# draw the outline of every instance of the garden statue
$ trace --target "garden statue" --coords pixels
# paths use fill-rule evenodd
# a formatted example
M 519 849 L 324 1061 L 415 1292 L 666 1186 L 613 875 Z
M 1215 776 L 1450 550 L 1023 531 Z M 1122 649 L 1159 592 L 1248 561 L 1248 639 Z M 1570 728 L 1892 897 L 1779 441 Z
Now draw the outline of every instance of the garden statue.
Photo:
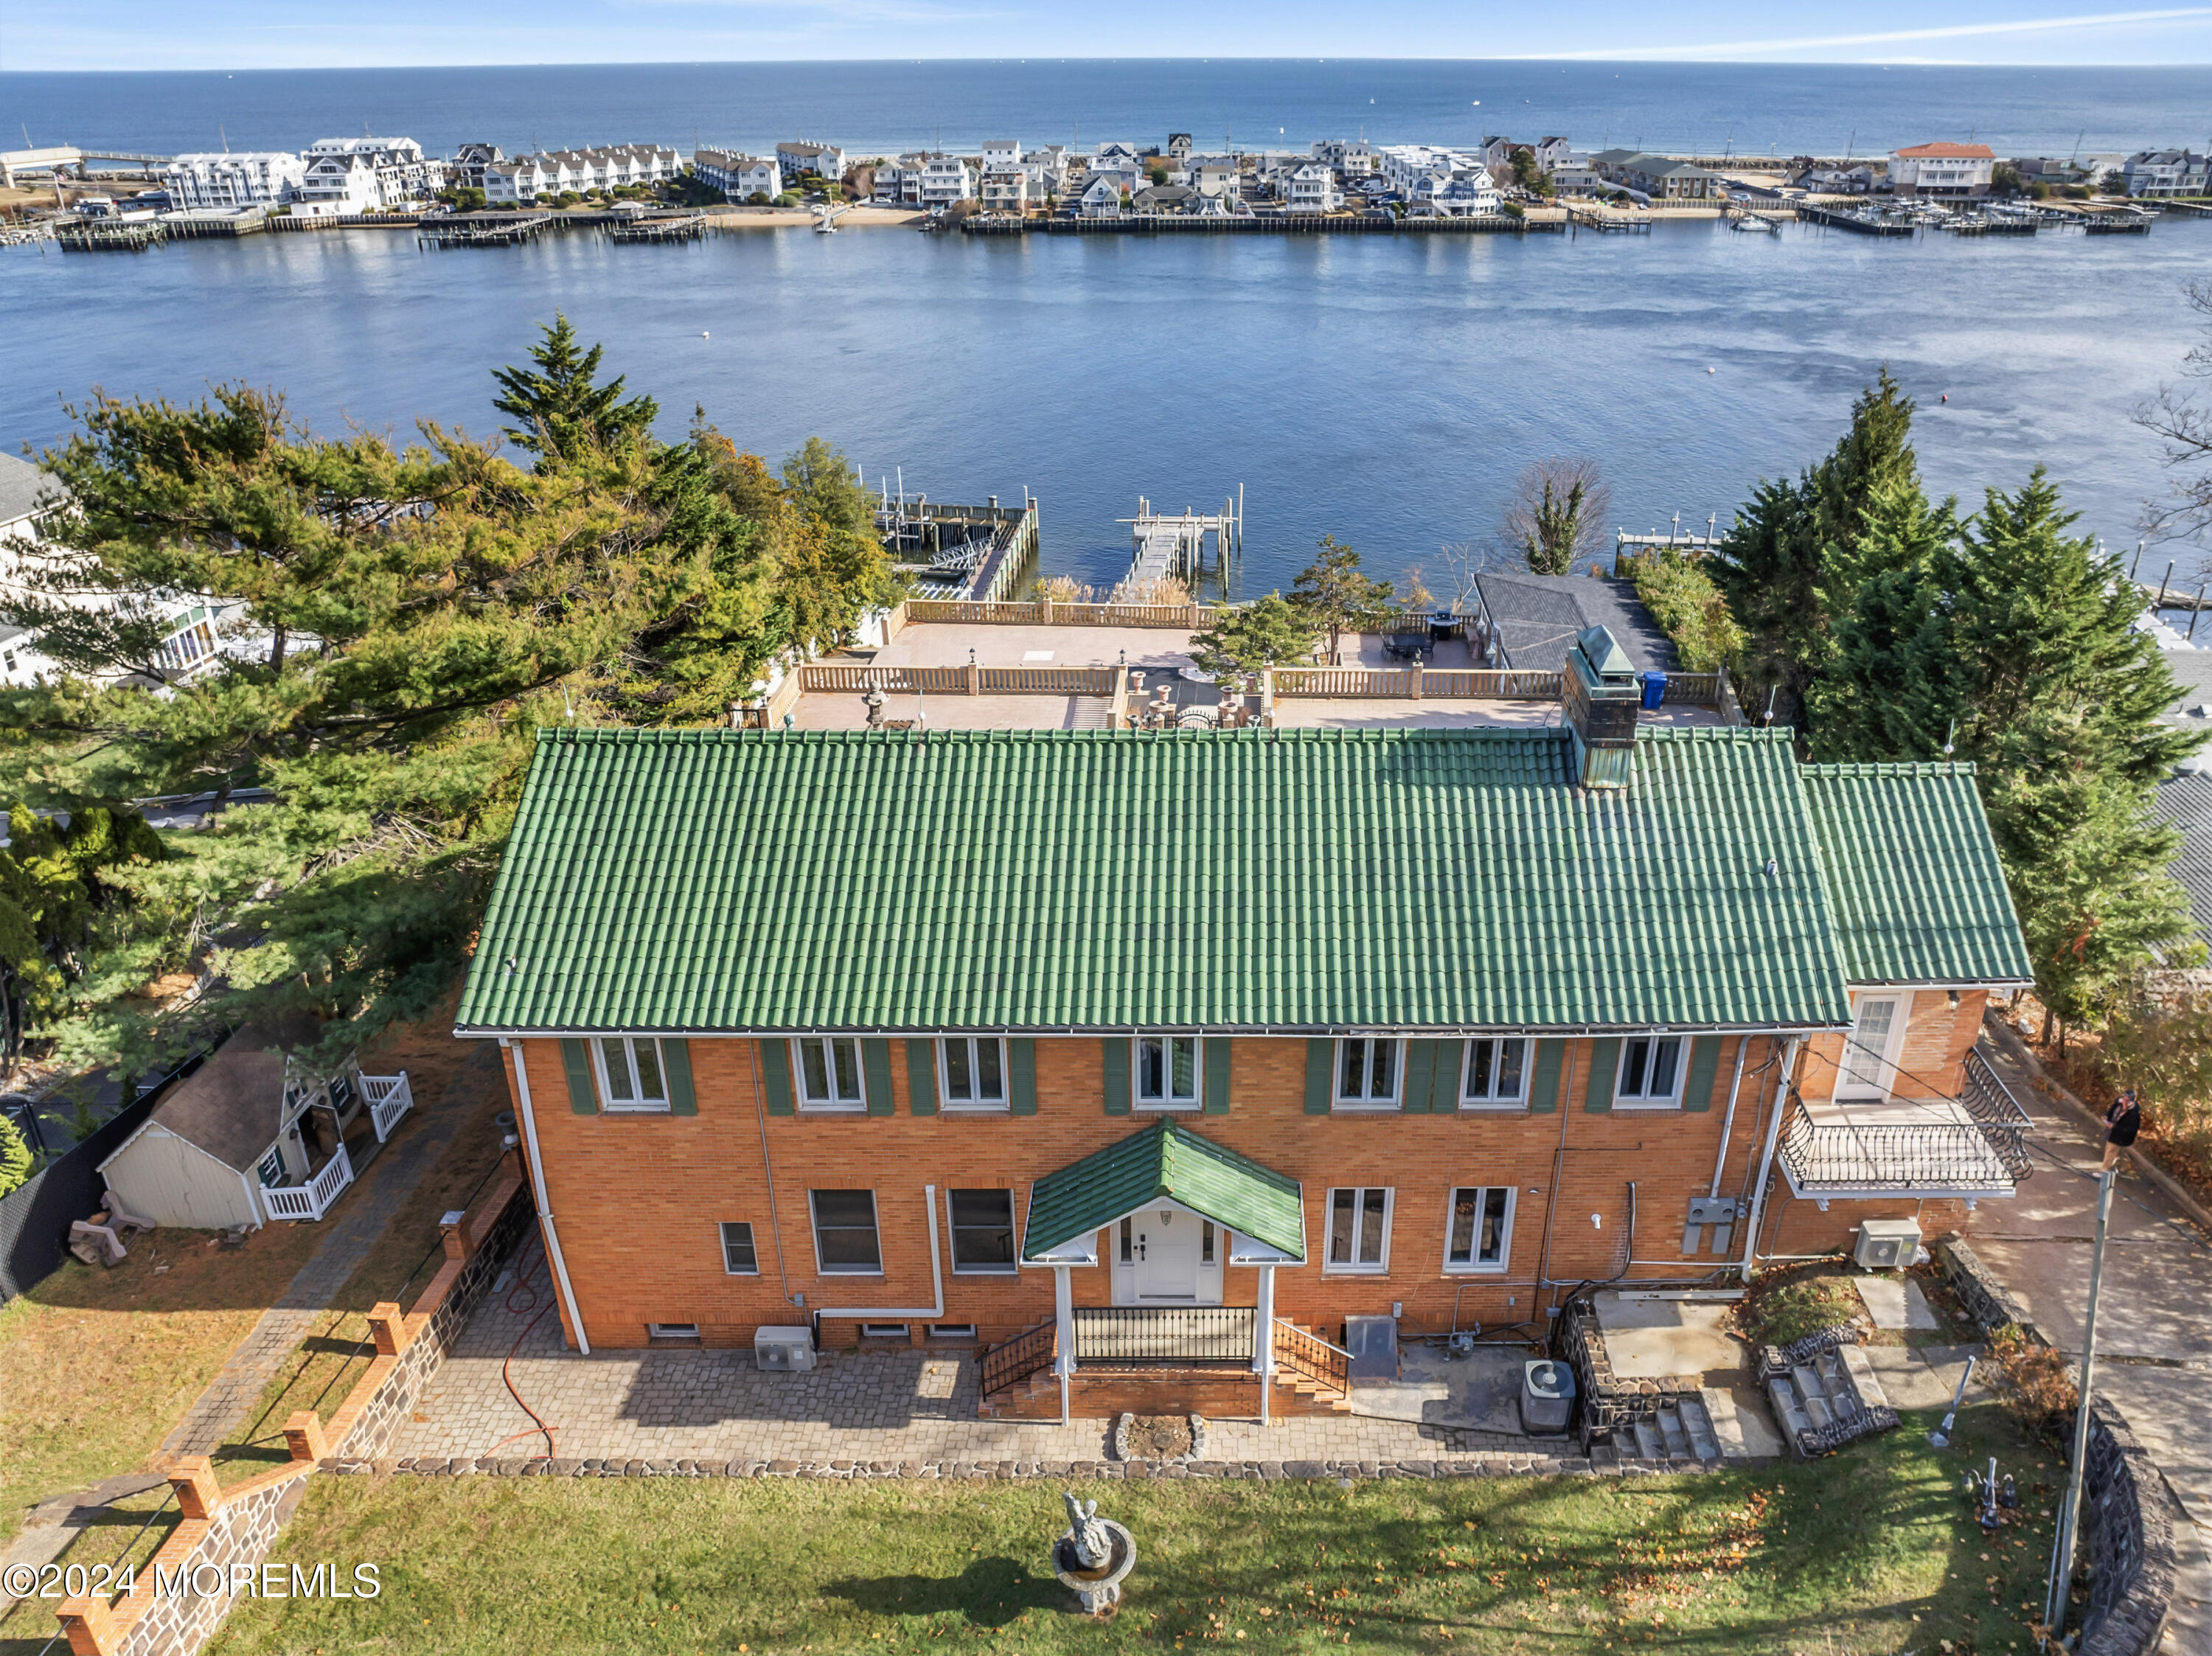
M 1111 1552 L 1111 1543 L 1104 1524 L 1097 1518 L 1097 1501 L 1081 1501 L 1071 1492 L 1062 1492 L 1070 1520 L 1071 1551 L 1078 1563 L 1087 1569 L 1096 1569 L 1108 1562 Z
M 1097 1516 L 1097 1501 L 1079 1501 L 1072 1492 L 1063 1491 L 1070 1526 L 1054 1543 L 1051 1561 L 1055 1577 L 1076 1593 L 1084 1611 L 1097 1617 L 1110 1613 L 1119 1605 L 1121 1585 L 1134 1566 L 1134 1541 L 1124 1526 Z

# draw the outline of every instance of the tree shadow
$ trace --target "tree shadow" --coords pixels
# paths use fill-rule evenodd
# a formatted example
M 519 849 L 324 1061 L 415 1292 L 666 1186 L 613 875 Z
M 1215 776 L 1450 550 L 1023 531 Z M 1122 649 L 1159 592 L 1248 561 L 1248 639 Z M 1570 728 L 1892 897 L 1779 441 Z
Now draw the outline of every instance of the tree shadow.
M 823 1592 L 870 1614 L 889 1617 L 961 1615 L 977 1626 L 1000 1628 L 1018 1619 L 1025 1611 L 1038 1610 L 1080 1613 L 1076 1598 L 1055 1579 L 1036 1574 L 1030 1566 L 1009 1558 L 990 1557 L 972 1561 L 957 1577 L 945 1577 L 914 1574 L 871 1578 L 843 1577 L 824 1582 Z

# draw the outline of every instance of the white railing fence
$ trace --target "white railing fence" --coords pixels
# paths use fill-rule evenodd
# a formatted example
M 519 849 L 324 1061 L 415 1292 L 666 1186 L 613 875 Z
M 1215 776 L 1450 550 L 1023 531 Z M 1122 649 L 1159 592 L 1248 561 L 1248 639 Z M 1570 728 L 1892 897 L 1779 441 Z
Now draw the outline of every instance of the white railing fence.
M 353 1170 L 344 1146 L 340 1144 L 328 1163 L 304 1186 L 265 1188 L 262 1193 L 270 1219 L 319 1221 L 353 1178 Z
M 404 1071 L 395 1076 L 362 1076 L 377 1142 L 386 1143 L 392 1129 L 412 1107 L 411 1089 Z

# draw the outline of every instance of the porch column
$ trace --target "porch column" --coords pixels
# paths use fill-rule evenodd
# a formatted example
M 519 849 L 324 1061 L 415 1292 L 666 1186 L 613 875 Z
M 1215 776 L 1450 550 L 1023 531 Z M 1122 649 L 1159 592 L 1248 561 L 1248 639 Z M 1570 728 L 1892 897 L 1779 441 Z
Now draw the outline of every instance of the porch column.
M 1054 1266 L 1055 1301 L 1056 1354 L 1054 1367 L 1060 1382 L 1060 1424 L 1069 1423 L 1072 1402 L 1072 1377 L 1076 1367 L 1070 1267 L 1061 1265 Z
M 1275 1367 L 1273 1334 L 1273 1265 L 1259 1265 L 1254 1344 L 1253 1370 L 1261 1379 L 1261 1419 L 1263 1426 L 1270 1422 L 1273 1375 Z

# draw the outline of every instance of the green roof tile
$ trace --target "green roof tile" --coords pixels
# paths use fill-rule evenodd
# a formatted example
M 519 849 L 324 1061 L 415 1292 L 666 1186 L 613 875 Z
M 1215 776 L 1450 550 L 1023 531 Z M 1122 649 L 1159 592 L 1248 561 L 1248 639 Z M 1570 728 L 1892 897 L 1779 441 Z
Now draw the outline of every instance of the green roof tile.
M 1846 972 L 1853 984 L 2008 984 L 2032 982 L 2033 971 L 1969 763 L 1808 765 L 1800 770 L 1821 846 L 1823 872 L 1835 913 Z
M 1632 786 L 1605 792 L 1574 787 L 1568 737 L 1558 728 L 1368 731 L 875 733 L 562 731 L 542 734 L 456 1022 L 465 1030 L 1118 1029 L 1164 1026 L 1249 1029 L 1828 1025 L 1847 1022 L 1844 965 L 1813 825 L 1787 732 L 1715 728 L 1650 730 L 1636 742 Z
M 1150 1127 L 1055 1172 L 1034 1186 L 1024 1239 L 1023 1259 L 1035 1261 L 1086 1233 L 1091 1232 L 1164 1197 L 1302 1262 L 1305 1254 L 1300 1184 L 1164 1119 Z

